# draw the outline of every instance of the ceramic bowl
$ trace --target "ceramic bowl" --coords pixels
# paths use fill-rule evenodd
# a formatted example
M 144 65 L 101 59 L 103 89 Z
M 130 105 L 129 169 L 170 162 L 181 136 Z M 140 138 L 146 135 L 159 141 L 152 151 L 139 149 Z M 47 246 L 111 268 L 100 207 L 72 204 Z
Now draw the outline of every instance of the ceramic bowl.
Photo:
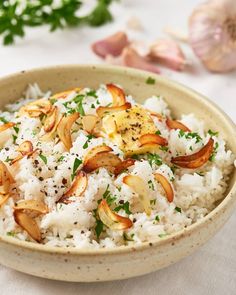
M 0 263 L 16 270 L 37 276 L 51 279 L 81 282 L 102 281 L 122 279 L 137 276 L 160 269 L 176 262 L 194 251 L 214 235 L 228 219 L 232 212 L 236 201 L 236 172 L 234 171 L 231 176 L 227 191 L 222 200 L 214 210 L 201 220 L 181 231 L 158 240 L 154 240 L 135 246 L 118 247 L 114 249 L 84 250 L 72 248 L 61 248 L 51 247 L 29 242 L 20 241 L 10 237 L 0 236 Z M 223 136 L 229 148 L 236 154 L 236 128 L 233 122 L 215 105 L 203 96 L 188 88 L 162 77 L 145 72 L 130 69 L 113 67 L 81 65 L 72 66 L 68 65 L 25 71 L 0 79 L 0 109 L 6 104 L 17 100 L 22 94 L 28 83 L 37 82 L 44 91 L 49 89 L 56 92 L 80 86 L 98 87 L 100 83 L 117 83 L 122 85 L 127 93 L 131 94 L 140 102 L 151 95 L 156 94 L 164 96 L 175 116 L 182 114 L 194 112 L 196 116 L 205 121 L 208 128 L 217 129 Z M 154 78 L 156 82 L 152 85 L 145 83 L 148 77 Z

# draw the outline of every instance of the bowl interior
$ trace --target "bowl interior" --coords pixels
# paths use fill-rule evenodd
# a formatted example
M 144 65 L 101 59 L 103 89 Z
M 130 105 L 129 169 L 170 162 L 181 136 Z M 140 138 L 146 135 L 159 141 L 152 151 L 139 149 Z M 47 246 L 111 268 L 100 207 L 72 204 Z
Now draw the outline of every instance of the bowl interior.
M 226 141 L 229 148 L 236 154 L 236 129 L 234 123 L 215 105 L 206 98 L 190 89 L 186 87 L 162 77 L 145 72 L 118 67 L 92 66 L 87 65 L 81 66 L 77 65 L 73 66 L 70 65 L 38 69 L 16 74 L 0 79 L 0 110 L 5 104 L 13 102 L 21 97 L 26 88 L 29 83 L 37 82 L 43 91 L 51 90 L 53 92 L 57 92 L 76 87 L 86 87 L 97 88 L 100 84 L 113 83 L 120 84 L 124 88 L 126 93 L 132 95 L 138 102 L 142 102 L 147 98 L 153 95 L 160 95 L 164 97 L 170 107 L 173 116 L 178 117 L 182 114 L 194 113 L 199 118 L 205 121 L 206 130 L 210 129 L 218 131 Z M 234 170 L 230 179 L 228 187 L 225 197 L 230 190 L 235 189 L 236 171 Z M 146 83 L 147 78 L 150 76 L 155 79 L 155 84 L 151 85 Z

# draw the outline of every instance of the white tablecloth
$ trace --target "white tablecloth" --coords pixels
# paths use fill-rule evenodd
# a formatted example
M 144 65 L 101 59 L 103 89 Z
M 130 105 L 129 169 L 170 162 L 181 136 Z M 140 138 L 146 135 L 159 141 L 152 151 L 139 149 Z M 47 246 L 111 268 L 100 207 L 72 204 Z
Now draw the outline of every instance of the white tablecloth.
M 0 266 L 0 295 L 28 295 L 55 294 L 60 295 L 83 294 L 120 294 L 134 294 L 138 295 L 145 294 L 206 295 L 222 295 L 231 295 L 236 294 L 236 214 L 234 214 L 220 232 L 203 247 L 194 254 L 174 265 L 160 271 L 142 277 L 116 282 L 84 284 L 80 283 L 66 283 L 46 280 L 29 276 Z M 88 49 L 91 42 L 116 31 L 125 28 L 125 23 L 130 16 L 137 16 L 142 22 L 145 32 L 129 32 L 132 38 L 150 41 L 163 35 L 162 28 L 167 25 L 184 29 L 186 30 L 187 18 L 193 8 L 201 1 L 195 0 L 124 0 L 112 6 L 115 17 L 115 22 L 99 29 L 85 28 L 59 31 L 52 34 L 48 33 L 46 28 L 28 30 L 26 38 L 17 42 L 14 46 L 6 47 L 0 46 L 0 76 L 26 69 L 47 65 L 85 63 L 98 63 L 101 61 Z M 185 73 L 176 73 L 165 70 L 163 74 L 181 82 L 211 98 L 235 121 L 236 117 L 236 72 L 222 75 L 208 73 L 197 60 L 190 49 L 185 45 L 185 52 L 193 62 L 193 69 Z M 84 1 L 90 5 L 93 1 Z

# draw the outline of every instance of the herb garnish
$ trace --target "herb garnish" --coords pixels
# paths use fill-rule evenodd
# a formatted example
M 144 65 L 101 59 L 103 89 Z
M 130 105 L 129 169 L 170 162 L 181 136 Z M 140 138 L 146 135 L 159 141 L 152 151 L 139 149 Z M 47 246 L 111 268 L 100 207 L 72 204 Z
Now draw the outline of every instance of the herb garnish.
M 153 154 L 149 153 L 147 155 L 147 159 L 151 167 L 153 167 L 154 164 L 158 166 L 162 165 L 162 161 L 161 157 L 157 154 Z
M 154 185 L 151 179 L 150 181 L 149 179 L 148 184 L 150 189 L 154 191 Z
M 112 195 L 109 189 L 109 184 L 108 184 L 106 189 L 104 193 L 103 194 L 102 198 L 106 200 L 108 205 L 110 206 L 116 199 L 116 197 Z
M 82 164 L 82 160 L 78 158 L 75 158 L 73 166 L 72 175 L 71 176 L 72 182 L 76 174 L 78 167 Z
M 146 84 L 153 85 L 155 84 L 156 80 L 154 78 L 150 77 L 148 77 L 146 81 Z
M 215 132 L 210 129 L 209 128 L 208 133 L 210 136 L 218 136 L 219 134 L 219 132 Z
M 176 206 L 175 209 L 177 212 L 181 213 L 182 211 L 182 209 L 181 208 Z
M 88 144 L 93 137 L 94 139 L 94 136 L 92 135 L 87 135 L 87 139 L 88 138 L 86 142 L 84 143 L 83 148 L 84 149 L 88 148 Z
M 44 163 L 46 166 L 47 164 L 47 157 L 41 153 L 40 152 L 39 156 Z
M 184 137 L 187 139 L 191 139 L 195 138 L 195 143 L 197 143 L 201 141 L 202 139 L 198 133 L 194 132 L 186 132 L 182 130 L 179 130 L 178 138 L 179 136 L 179 138 Z
M 212 163 L 215 159 L 216 153 L 217 155 L 217 150 L 219 146 L 218 142 L 216 142 L 214 148 L 214 149 L 209 159 Z
M 87 96 L 91 96 L 95 98 L 99 98 L 98 97 L 95 90 L 89 90 L 86 94 Z
M 3 36 L 3 44 L 8 45 L 14 43 L 16 37 L 24 37 L 26 27 L 36 27 L 45 25 L 49 26 L 51 32 L 52 32 L 58 29 L 62 29 L 66 27 L 74 27 L 86 24 L 87 25 L 96 27 L 104 24 L 112 20 L 112 16 L 109 10 L 109 5 L 115 0 L 98 0 L 92 10 L 86 16 L 78 16 L 77 13 L 82 6 L 82 2 L 79 0 L 67 0 L 59 1 L 60 5 L 56 6 L 54 4 L 55 1 L 50 0 L 40 1 L 25 1 L 25 5 L 20 4 L 23 1 L 17 1 L 5 0 L 0 2 L 0 9 L 1 21 L 0 32 Z
M 9 122 L 3 117 L 0 117 L 0 121 L 5 124 Z
M 132 213 L 129 208 L 130 205 L 128 201 L 125 202 L 125 203 L 118 206 L 114 209 L 115 212 L 119 212 L 122 208 L 125 212 L 125 213 L 129 215 L 129 214 L 133 214 Z
M 104 225 L 102 221 L 99 219 L 98 220 L 95 216 L 96 220 L 96 223 L 95 230 L 97 238 L 99 238 L 101 233 L 102 233 Z
M 160 220 L 159 216 L 157 215 L 156 214 L 155 221 L 159 222 Z

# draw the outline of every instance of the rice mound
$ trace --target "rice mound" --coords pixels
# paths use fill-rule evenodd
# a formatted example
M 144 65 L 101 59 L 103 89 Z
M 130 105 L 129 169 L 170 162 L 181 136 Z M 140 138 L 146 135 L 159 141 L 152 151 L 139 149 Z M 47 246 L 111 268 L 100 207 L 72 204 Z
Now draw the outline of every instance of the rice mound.
M 72 130 L 72 147 L 68 152 L 61 141 L 57 138 L 46 143 L 40 140 L 43 133 L 43 126 L 40 118 L 33 118 L 25 115 L 19 116 L 18 110 L 24 105 L 32 101 L 43 97 L 50 100 L 51 92 L 43 93 L 36 83 L 28 87 L 23 98 L 13 104 L 7 105 L 0 115 L 1 124 L 7 121 L 15 122 L 18 129 L 10 128 L 0 133 L 0 160 L 4 162 L 15 181 L 12 188 L 10 197 L 0 208 L 0 234 L 11 236 L 21 240 L 34 241 L 14 220 L 14 204 L 23 200 L 41 200 L 49 207 L 49 213 L 37 216 L 36 220 L 42 236 L 41 244 L 60 247 L 93 248 L 110 248 L 124 245 L 137 244 L 157 238 L 161 239 L 165 236 L 183 229 L 206 216 L 222 198 L 227 186 L 227 182 L 234 167 L 233 163 L 235 158 L 231 151 L 226 149 L 225 142 L 220 134 L 211 131 L 207 132 L 206 126 L 192 114 L 183 114 L 179 120 L 192 131 L 189 136 L 179 130 L 169 129 L 164 120 L 151 116 L 162 137 L 168 139 L 168 150 L 160 150 L 156 161 L 145 155 L 136 160 L 134 165 L 130 167 L 116 177 L 106 169 L 102 167 L 88 175 L 88 186 L 81 197 L 72 197 L 72 202 L 68 204 L 56 203 L 60 198 L 71 186 L 73 170 L 76 159 L 82 159 L 91 148 L 105 144 L 111 147 L 114 153 L 123 159 L 125 154 L 113 141 L 103 137 L 88 137 L 88 133 L 74 123 Z M 122 216 L 127 217 L 133 222 L 133 226 L 124 230 L 113 230 L 105 225 L 99 230 L 98 219 L 95 214 L 99 203 L 105 194 L 110 196 L 110 204 L 112 208 L 121 207 L 116 213 Z M 170 161 L 173 156 L 193 154 L 209 141 L 210 136 L 214 141 L 214 154 L 210 161 L 196 169 L 187 169 L 173 166 Z M 96 109 L 100 106 L 106 106 L 112 103 L 112 97 L 105 85 L 101 85 L 96 91 L 88 88 L 82 89 L 79 94 L 84 96 L 82 106 L 85 114 L 96 115 Z M 135 175 L 141 177 L 147 186 L 151 209 L 150 216 L 145 213 L 137 195 L 122 179 L 127 175 Z M 153 96 L 146 99 L 142 107 L 149 109 L 162 115 L 170 117 L 171 112 L 163 98 L 158 96 Z M 14 159 L 19 154 L 15 148 L 26 140 L 31 142 L 40 152 L 30 157 L 24 157 L 15 165 L 10 165 L 9 159 Z M 72 90 L 66 97 L 53 102 L 61 112 L 65 113 L 78 106 L 73 100 L 78 94 Z M 159 173 L 165 176 L 171 184 L 174 191 L 174 199 L 172 203 L 167 200 L 165 192 L 160 185 L 154 178 L 153 173 Z M 127 94 L 126 99 L 132 106 L 137 104 L 131 96 Z

